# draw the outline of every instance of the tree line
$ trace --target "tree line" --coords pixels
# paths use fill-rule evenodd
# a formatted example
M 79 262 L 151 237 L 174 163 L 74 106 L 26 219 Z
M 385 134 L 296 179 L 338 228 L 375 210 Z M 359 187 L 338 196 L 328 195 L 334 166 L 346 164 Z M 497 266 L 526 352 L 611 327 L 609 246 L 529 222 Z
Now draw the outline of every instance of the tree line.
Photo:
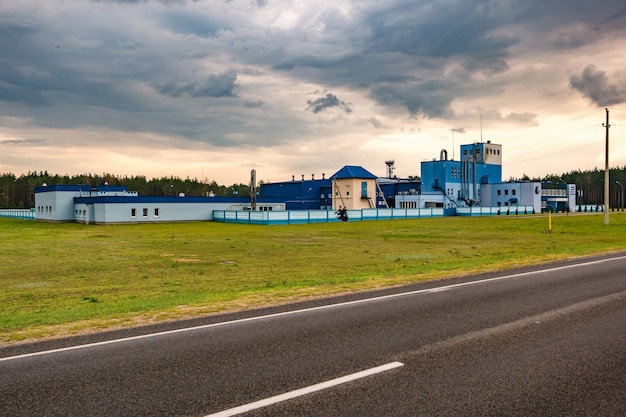
M 93 187 L 104 184 L 127 186 L 130 191 L 137 191 L 140 196 L 176 196 L 183 192 L 186 196 L 239 196 L 246 197 L 250 195 L 250 184 L 233 184 L 229 186 L 219 185 L 215 180 L 207 181 L 188 178 L 184 179 L 173 176 L 148 179 L 144 176 L 119 176 L 107 173 L 100 175 L 91 173 L 71 176 L 67 175 L 50 174 L 46 171 L 32 172 L 18 176 L 11 173 L 0 174 L 0 208 L 29 208 L 34 207 L 34 189 L 44 184 L 51 185 L 89 185 Z M 586 171 L 576 170 L 561 175 L 551 174 L 541 177 L 530 178 L 524 174 L 520 179 L 510 178 L 509 181 L 527 180 L 532 181 L 545 181 L 574 183 L 581 194 L 577 198 L 577 204 L 604 204 L 604 170 L 595 169 Z M 626 186 L 626 167 L 610 168 L 609 201 L 610 207 L 621 207 L 622 201 L 622 188 L 616 181 Z
M 148 179 L 144 176 L 119 176 L 107 173 L 100 175 L 96 174 L 66 175 L 51 174 L 46 171 L 39 172 L 31 172 L 18 176 L 11 173 L 0 174 L 0 208 L 33 208 L 35 203 L 34 194 L 34 188 L 44 185 L 88 185 L 93 187 L 106 184 L 113 186 L 127 186 L 129 191 L 137 191 L 140 196 L 176 196 L 182 193 L 186 196 L 235 196 L 250 197 L 250 185 L 241 183 L 228 186 L 220 185 L 215 180 L 207 181 L 188 178 L 184 179 L 173 176 Z
M 563 182 L 570 184 L 575 184 L 578 194 L 576 198 L 576 203 L 594 205 L 604 204 L 604 190 L 605 170 L 600 170 L 596 168 L 592 170 L 574 170 L 560 175 L 552 174 L 547 175 L 541 178 L 538 177 L 532 178 L 525 175 L 520 180 L 540 181 Z M 622 203 L 626 200 L 622 194 L 624 188 L 626 188 L 626 164 L 624 167 L 609 168 L 609 207 L 616 208 L 622 208 Z

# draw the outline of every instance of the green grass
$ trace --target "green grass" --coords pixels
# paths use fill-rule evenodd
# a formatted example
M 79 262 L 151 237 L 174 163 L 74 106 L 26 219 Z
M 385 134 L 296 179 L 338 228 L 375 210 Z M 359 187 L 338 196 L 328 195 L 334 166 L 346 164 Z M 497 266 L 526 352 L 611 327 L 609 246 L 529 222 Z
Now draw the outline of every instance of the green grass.
M 0 219 L 0 344 L 63 336 L 107 329 L 291 302 L 321 296 L 400 285 L 426 280 L 489 271 L 625 249 L 624 231 L 626 214 L 611 213 L 610 225 L 604 227 L 602 214 L 553 216 L 553 233 L 544 233 L 548 226 L 548 218 L 539 216 L 524 217 L 444 218 L 280 226 L 235 225 L 209 222 L 197 223 L 89 226 L 77 224 L 56 224 Z

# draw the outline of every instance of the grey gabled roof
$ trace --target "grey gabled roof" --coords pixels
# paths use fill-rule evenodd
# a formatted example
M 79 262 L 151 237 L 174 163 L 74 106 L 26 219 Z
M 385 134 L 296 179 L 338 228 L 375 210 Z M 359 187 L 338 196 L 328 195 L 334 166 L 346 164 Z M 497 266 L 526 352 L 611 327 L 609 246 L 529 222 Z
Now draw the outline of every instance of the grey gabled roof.
M 347 165 L 330 177 L 330 179 L 346 179 L 350 178 L 369 179 L 375 179 L 378 177 L 373 174 L 360 166 L 353 166 Z

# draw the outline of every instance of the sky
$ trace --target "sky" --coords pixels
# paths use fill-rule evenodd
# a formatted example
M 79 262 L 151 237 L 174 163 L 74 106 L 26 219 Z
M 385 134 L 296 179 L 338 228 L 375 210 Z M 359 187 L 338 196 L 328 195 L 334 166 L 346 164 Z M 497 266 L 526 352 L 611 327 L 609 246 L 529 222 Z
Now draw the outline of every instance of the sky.
M 542 176 L 604 167 L 606 113 L 609 109 L 610 167 L 626 167 L 626 3 L 620 0 L 178 0 L 3 0 L 0 4 L 0 173 L 22 174 L 31 171 L 73 175 L 88 173 L 154 177 L 175 176 L 229 184 L 249 182 L 253 168 L 258 180 L 273 182 L 295 179 L 329 177 L 345 165 L 360 165 L 376 175 L 386 176 L 386 160 L 393 160 L 397 177 L 420 175 L 420 162 L 439 157 L 445 148 L 449 158 L 458 159 L 460 144 L 489 141 L 503 145 L 503 179 Z

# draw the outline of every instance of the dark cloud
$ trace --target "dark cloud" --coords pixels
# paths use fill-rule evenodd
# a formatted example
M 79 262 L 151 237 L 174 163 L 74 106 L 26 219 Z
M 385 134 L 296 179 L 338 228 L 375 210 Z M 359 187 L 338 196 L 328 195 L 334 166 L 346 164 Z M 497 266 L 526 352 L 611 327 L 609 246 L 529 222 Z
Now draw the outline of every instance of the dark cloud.
M 337 108 L 341 109 L 344 113 L 352 113 L 352 105 L 343 101 L 338 99 L 334 94 L 328 93 L 326 96 L 318 98 L 314 100 L 308 100 L 307 102 L 308 106 L 305 110 L 310 110 L 314 113 L 318 113 L 326 110 L 332 108 Z
M 597 70 L 595 65 L 591 64 L 585 68 L 580 76 L 576 75 L 572 75 L 569 79 L 571 88 L 580 92 L 594 103 L 601 107 L 619 104 L 626 102 L 626 83 L 624 80 L 620 83 L 610 81 L 605 71 Z
M 235 90 L 237 86 L 237 74 L 233 71 L 229 71 L 219 74 L 213 74 L 203 80 L 194 80 L 179 82 L 173 82 L 157 88 L 160 93 L 173 97 L 179 97 L 183 95 L 188 95 L 192 97 L 236 97 Z
M 370 48 L 375 51 L 395 52 L 410 56 L 437 58 L 449 58 L 453 57 L 474 62 L 471 66 L 474 69 L 490 68 L 495 64 L 496 70 L 503 67 L 501 59 L 492 59 L 494 55 L 500 57 L 508 55 L 510 47 L 518 43 L 520 38 L 506 33 L 496 34 L 493 30 L 507 21 L 509 17 L 497 12 L 497 3 L 489 4 L 484 2 L 468 0 L 464 1 L 401 3 L 383 10 L 373 10 L 363 19 L 371 31 Z
M 408 110 L 411 116 L 416 116 L 420 114 L 427 118 L 449 117 L 453 117 L 454 113 L 450 106 L 452 101 L 455 97 L 455 91 L 449 85 L 445 86 L 443 81 L 433 80 L 410 85 L 396 84 L 387 84 L 375 86 L 371 91 L 371 96 L 379 103 L 385 105 L 402 105 Z
M 591 44 L 600 37 L 600 33 L 596 30 L 587 26 L 587 25 L 580 24 L 573 27 L 567 28 L 558 34 L 558 35 L 551 44 L 556 48 L 561 49 L 573 49 L 582 47 Z
M 30 22 L 20 22 L 0 21 L 0 39 L 3 38 L 13 40 L 17 37 L 21 37 L 36 34 L 39 30 L 34 23 Z
M 219 23 L 207 16 L 200 16 L 187 12 L 177 10 L 167 13 L 164 17 L 164 24 L 173 31 L 185 35 L 193 35 L 203 37 L 215 37 L 221 30 L 231 30 L 231 28 L 223 22 Z

